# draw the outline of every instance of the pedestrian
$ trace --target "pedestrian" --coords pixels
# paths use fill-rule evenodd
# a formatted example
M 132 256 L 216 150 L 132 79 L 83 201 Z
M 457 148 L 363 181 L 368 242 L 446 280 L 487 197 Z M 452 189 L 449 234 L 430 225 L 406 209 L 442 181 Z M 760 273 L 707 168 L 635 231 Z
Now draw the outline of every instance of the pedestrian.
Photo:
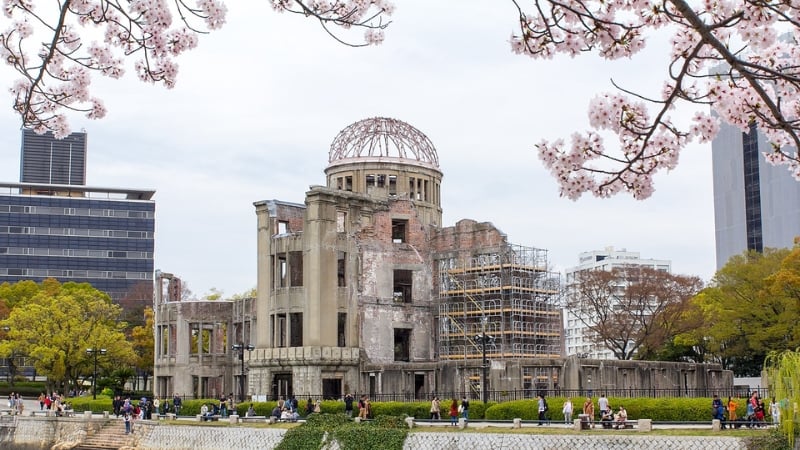
M 594 428 L 594 406 L 593 401 L 591 397 L 587 397 L 587 398 L 583 405 L 583 414 L 587 416 L 587 419 L 591 428 Z
M 724 407 L 721 400 L 717 394 L 714 394 L 712 402 L 712 418 L 715 420 L 719 420 L 721 429 L 725 430 L 724 415 Z
M 354 399 L 352 395 L 353 394 L 347 394 L 344 399 L 345 407 L 345 413 L 348 417 L 352 417 L 353 413 L 353 405 Z
M 547 405 L 543 394 L 537 394 L 538 400 L 537 399 L 538 415 L 538 426 L 542 426 L 545 420 L 545 414 L 547 410 Z
M 131 415 L 126 411 L 127 412 L 123 412 L 123 419 L 125 426 L 125 433 L 126 435 L 131 433 L 132 429 L 131 419 Z
M 772 422 L 775 426 L 780 424 L 780 408 L 778 403 L 776 402 L 775 397 L 773 397 L 769 406 L 769 410 L 772 417 Z
M 737 409 L 737 401 L 733 400 L 731 396 L 729 396 L 727 404 L 728 416 L 729 423 L 737 420 L 736 407 Z
M 570 398 L 567 398 L 564 403 L 562 408 L 562 412 L 564 416 L 565 425 L 568 427 L 572 424 L 573 405 Z
M 40 406 L 40 410 L 44 410 L 45 402 L 45 395 L 43 391 L 38 398 L 38 399 Z
M 180 414 L 182 406 L 182 398 L 177 394 L 175 394 L 173 400 L 173 404 L 175 411 L 176 416 Z
M 601 394 L 601 395 L 598 401 L 598 407 L 600 411 L 601 414 L 607 410 L 610 414 L 611 412 L 611 407 L 608 400 L 605 395 L 606 394 Z
M 460 407 L 463 418 L 464 418 L 465 422 L 468 421 L 469 417 L 469 400 L 468 400 L 465 395 L 462 399 Z
M 433 420 L 440 420 L 440 402 L 437 396 L 434 396 L 431 402 L 430 413 L 430 419 Z
M 451 421 L 451 425 L 456 427 L 457 423 L 457 419 L 459 412 L 459 408 L 458 401 L 454 398 L 453 397 L 450 407 L 450 412 L 449 410 Z

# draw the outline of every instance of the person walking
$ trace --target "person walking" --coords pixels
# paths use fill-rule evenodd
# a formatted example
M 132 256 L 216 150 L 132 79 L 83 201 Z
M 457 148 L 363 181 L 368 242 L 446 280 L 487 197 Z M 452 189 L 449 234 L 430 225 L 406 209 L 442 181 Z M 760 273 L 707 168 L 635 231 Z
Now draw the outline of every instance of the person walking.
M 433 420 L 440 420 L 440 402 L 437 396 L 434 396 L 434 397 L 431 402 L 430 413 L 430 419 Z
M 123 413 L 123 418 L 125 429 L 125 433 L 126 435 L 131 433 L 131 428 L 132 430 L 131 423 L 131 415 L 126 411 L 124 412 Z
M 469 405 L 470 407 L 469 401 L 466 397 L 466 396 L 462 398 L 461 405 L 461 413 L 466 423 L 467 420 L 468 422 L 469 416 Z
M 538 400 L 537 402 L 538 406 L 538 426 L 542 426 L 545 419 L 545 414 L 547 410 L 545 399 L 543 394 L 537 394 Z
M 727 404 L 728 416 L 729 423 L 734 421 L 738 419 L 737 418 L 736 409 L 738 405 L 736 401 L 731 398 L 733 397 L 729 396 Z
M 562 412 L 564 416 L 565 426 L 570 427 L 572 423 L 573 406 L 570 398 L 567 398 L 564 403 L 562 408 Z
M 449 414 L 450 412 L 451 425 L 453 426 L 457 426 L 457 420 L 459 412 L 459 408 L 458 401 L 454 398 L 453 397 L 450 407 Z

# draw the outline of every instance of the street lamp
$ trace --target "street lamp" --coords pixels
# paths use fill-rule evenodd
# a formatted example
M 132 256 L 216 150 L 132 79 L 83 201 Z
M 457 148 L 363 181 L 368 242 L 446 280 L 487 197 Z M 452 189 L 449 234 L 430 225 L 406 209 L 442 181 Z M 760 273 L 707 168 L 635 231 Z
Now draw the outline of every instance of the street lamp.
M 250 351 L 254 350 L 255 346 L 251 344 L 245 345 L 240 343 L 238 344 L 233 344 L 232 349 L 238 352 L 241 363 L 240 390 L 239 397 L 239 401 L 242 402 L 244 401 L 245 380 L 245 369 L 244 354 L 245 350 Z
M 6 357 L 7 369 L 7 381 L 12 388 L 14 385 L 14 380 L 16 373 L 16 367 L 14 363 L 14 359 L 15 353 L 13 349 L 7 359 Z M 5 338 L 8 339 L 8 334 L 11 329 L 9 326 L 3 326 L 2 329 L 5 333 Z
M 486 334 L 486 324 L 488 319 L 485 316 L 481 318 L 481 334 L 475 335 L 475 340 L 481 343 L 482 355 L 482 377 L 481 381 L 482 393 L 482 400 L 485 405 L 488 399 L 488 388 L 487 383 L 488 373 L 488 366 L 486 352 L 486 348 L 487 344 L 493 343 L 495 338 L 492 336 Z
M 105 355 L 107 352 L 107 350 L 103 348 L 98 349 L 96 348 L 87 348 L 86 351 L 87 355 L 93 356 L 94 363 L 93 370 L 93 378 L 92 383 L 93 399 L 97 400 L 96 399 L 96 391 L 97 369 L 97 361 L 98 355 Z

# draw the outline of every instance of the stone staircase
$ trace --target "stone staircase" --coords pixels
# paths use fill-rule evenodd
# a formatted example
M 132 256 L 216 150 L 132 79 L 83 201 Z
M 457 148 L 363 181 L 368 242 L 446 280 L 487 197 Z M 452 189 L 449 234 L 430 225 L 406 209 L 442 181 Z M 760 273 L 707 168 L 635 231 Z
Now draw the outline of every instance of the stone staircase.
M 88 435 L 74 450 L 103 450 L 127 448 L 134 448 L 136 440 L 133 433 L 128 435 L 125 434 L 125 427 L 122 420 L 110 420 L 108 423 L 96 432 Z M 138 431 L 134 429 L 134 432 Z

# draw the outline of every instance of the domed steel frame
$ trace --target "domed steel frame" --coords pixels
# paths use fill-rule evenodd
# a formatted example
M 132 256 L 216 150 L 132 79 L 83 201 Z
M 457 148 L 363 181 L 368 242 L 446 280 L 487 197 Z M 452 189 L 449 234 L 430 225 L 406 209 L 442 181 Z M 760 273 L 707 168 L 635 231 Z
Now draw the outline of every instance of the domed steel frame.
M 429 138 L 419 130 L 404 122 L 396 119 L 380 117 L 375 117 L 356 122 L 343 129 L 332 142 L 329 155 L 329 163 L 352 158 L 399 158 L 424 163 L 438 169 L 439 165 L 437 152 Z

